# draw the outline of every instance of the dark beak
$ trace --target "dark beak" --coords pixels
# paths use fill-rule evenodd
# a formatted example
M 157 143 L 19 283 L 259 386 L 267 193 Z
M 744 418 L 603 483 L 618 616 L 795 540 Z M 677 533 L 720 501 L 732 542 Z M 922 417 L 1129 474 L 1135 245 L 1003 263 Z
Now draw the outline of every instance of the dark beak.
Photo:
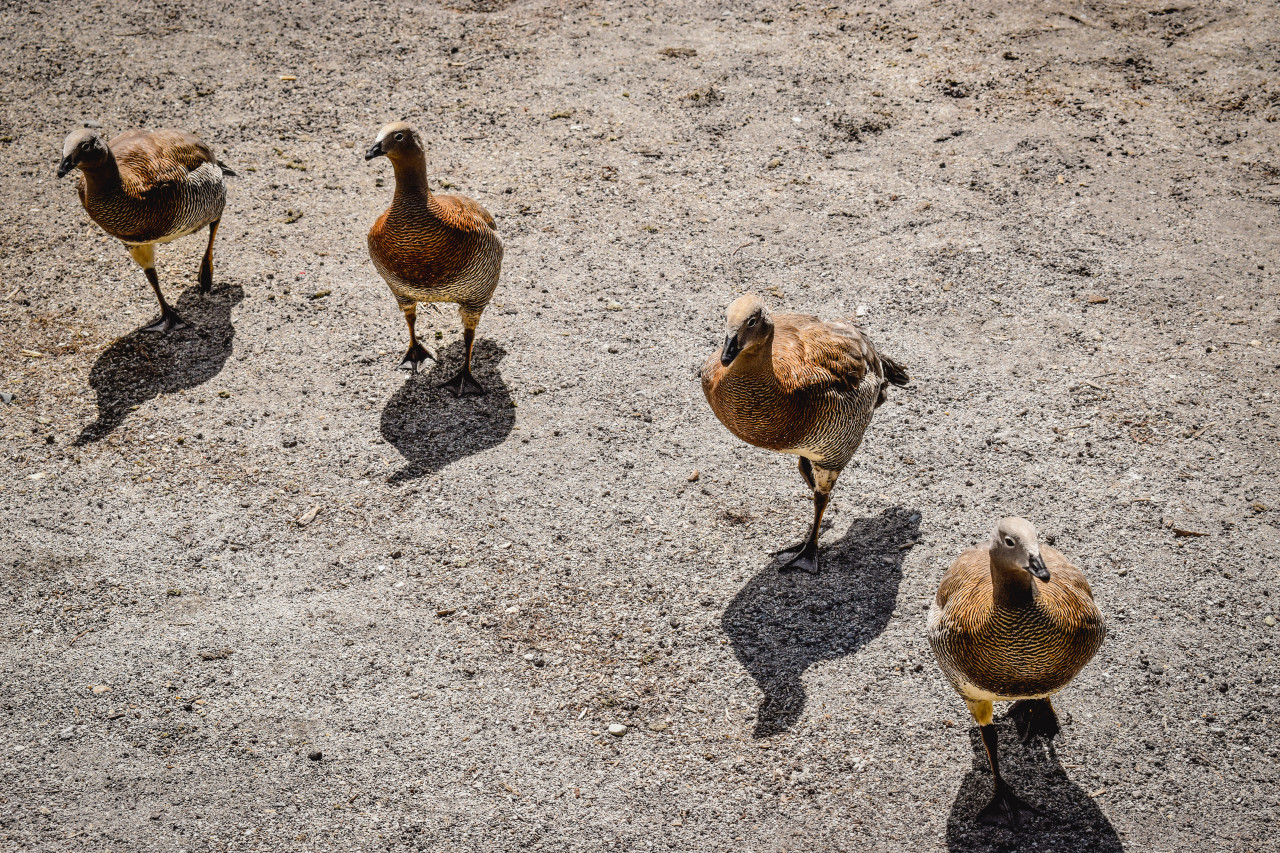
M 385 152 L 382 148 L 381 142 L 378 142 L 365 153 L 365 160 L 368 161 L 380 156 L 384 156 Z
M 734 360 L 741 350 L 736 335 L 729 335 L 726 339 L 720 360 L 723 366 L 728 367 Z
M 74 169 L 75 165 L 71 157 L 64 157 L 59 164 L 57 171 L 57 178 L 63 178 L 68 173 Z
M 1050 581 L 1050 575 L 1039 553 L 1030 557 L 1028 570 L 1038 579 L 1042 581 Z

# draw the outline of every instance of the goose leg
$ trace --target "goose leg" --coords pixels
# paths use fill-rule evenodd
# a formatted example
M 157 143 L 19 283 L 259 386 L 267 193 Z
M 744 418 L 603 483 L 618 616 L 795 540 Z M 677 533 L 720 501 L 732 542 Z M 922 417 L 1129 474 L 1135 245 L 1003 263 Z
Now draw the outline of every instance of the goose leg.
M 812 466 L 807 457 L 799 456 L 799 470 L 801 475 L 811 490 L 817 489 L 813 474 Z
M 1008 713 L 1015 723 L 1016 728 L 1023 743 L 1028 744 L 1038 736 L 1050 741 L 1061 731 L 1056 713 L 1049 698 L 1031 700 L 1020 700 L 1014 703 Z
M 471 362 L 475 333 L 475 325 L 468 325 L 464 330 L 465 359 L 464 365 L 459 372 L 440 386 L 449 390 L 457 397 L 469 395 L 482 395 L 486 393 L 485 389 L 475 380 L 471 372 Z
M 209 239 L 199 272 L 199 285 L 201 293 L 208 293 L 212 288 L 213 264 L 213 246 L 220 220 L 215 220 L 209 224 Z
M 167 302 L 160 287 L 154 266 L 155 252 L 154 244 L 128 246 L 131 257 L 143 270 L 158 299 L 161 310 L 161 317 L 155 322 L 145 327 L 142 331 L 153 333 L 167 333 L 186 326 L 175 310 Z
M 415 376 L 420 366 L 429 358 L 435 359 L 433 355 L 421 345 L 416 336 L 415 328 L 416 322 L 416 302 L 410 302 L 402 306 L 410 337 L 410 345 L 402 361 L 399 365 L 399 369 L 409 369 Z
M 1033 815 L 1044 815 L 1041 811 L 1018 797 L 1003 779 L 999 771 L 997 731 L 990 721 L 990 703 L 985 703 L 987 707 L 987 723 L 980 725 L 980 731 L 992 771 L 994 784 L 992 800 L 978 813 L 977 821 L 984 824 L 1007 826 L 1015 829 L 1021 826 L 1023 820 Z
M 777 554 L 786 561 L 780 570 L 785 571 L 798 570 L 813 574 L 818 573 L 818 541 L 822 518 L 828 503 L 831 491 L 840 473 L 814 465 L 805 457 L 801 457 L 800 468 L 801 473 L 813 489 L 814 518 L 808 538 L 802 544 Z

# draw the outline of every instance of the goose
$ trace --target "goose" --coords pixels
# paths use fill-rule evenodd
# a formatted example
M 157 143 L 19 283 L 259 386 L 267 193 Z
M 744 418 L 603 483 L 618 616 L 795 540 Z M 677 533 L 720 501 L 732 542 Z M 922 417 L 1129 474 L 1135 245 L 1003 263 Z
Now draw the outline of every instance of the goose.
M 1040 811 L 1019 798 L 1000 775 L 996 731 L 992 724 L 993 702 L 1015 700 L 1010 712 L 1025 743 L 1038 736 L 1050 739 L 1059 732 L 1059 723 L 1050 697 L 1065 687 L 1095 654 L 1106 636 L 1104 622 L 1086 578 L 1060 551 L 1039 544 L 1035 526 L 1024 518 L 1000 519 L 989 540 L 963 552 L 944 575 L 930 610 L 927 627 L 929 643 L 946 678 L 966 703 L 980 730 L 993 774 L 993 800 L 978 814 L 979 822 L 1018 826 L 1023 818 Z
M 477 202 L 465 196 L 433 194 L 428 187 L 424 144 L 418 132 L 405 122 L 385 124 L 365 156 L 366 161 L 385 155 L 391 162 L 395 176 L 395 191 L 391 204 L 368 232 L 369 253 L 376 269 L 388 284 L 403 313 L 409 329 L 410 344 L 399 367 L 416 371 L 431 354 L 418 341 L 415 331 L 417 302 L 456 302 L 464 330 L 465 362 L 458 373 L 442 385 L 458 396 L 486 393 L 470 372 L 476 326 L 494 292 L 500 275 L 503 247 L 494 218 Z
M 120 240 L 143 271 L 159 302 L 162 316 L 143 331 L 168 332 L 186 325 L 163 296 L 155 269 L 155 245 L 179 239 L 208 225 L 209 238 L 199 271 L 200 292 L 209 292 L 213 283 L 213 246 L 226 200 L 224 177 L 236 174 L 215 158 L 209 147 L 197 137 L 182 130 L 127 130 L 107 142 L 93 129 L 80 129 L 67 136 L 57 174 L 60 179 L 74 169 L 79 169 L 78 194 L 85 211 L 106 233 Z
M 833 486 L 860 443 L 875 410 L 885 401 L 888 384 L 905 385 L 910 379 L 902 365 L 880 353 L 853 321 L 826 321 L 804 314 L 772 314 L 760 298 L 752 293 L 736 299 L 728 308 L 724 346 L 707 360 L 701 371 L 702 389 L 715 415 L 733 435 L 755 446 L 798 456 L 799 472 L 812 492 L 814 515 L 809 535 L 803 543 L 778 554 L 786 561 L 781 569 L 817 573 L 819 526 Z

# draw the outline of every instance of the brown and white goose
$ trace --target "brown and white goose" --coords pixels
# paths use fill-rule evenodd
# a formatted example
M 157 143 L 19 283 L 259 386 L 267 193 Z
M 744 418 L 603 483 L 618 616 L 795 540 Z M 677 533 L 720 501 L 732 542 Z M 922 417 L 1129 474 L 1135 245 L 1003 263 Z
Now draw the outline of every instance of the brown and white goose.
M 495 289 L 500 275 L 503 247 L 494 218 L 477 202 L 464 196 L 433 194 L 428 187 L 424 147 L 417 131 L 405 122 L 384 125 L 366 156 L 366 161 L 384 155 L 393 163 L 396 185 L 392 203 L 373 226 L 368 236 L 370 258 L 397 300 L 409 327 L 410 345 L 400 366 L 415 372 L 430 355 L 418 341 L 415 331 L 417 302 L 456 302 L 464 329 L 465 361 L 460 371 L 443 385 L 457 395 L 485 393 L 470 371 L 476 326 Z
M 216 159 L 208 146 L 193 134 L 178 130 L 129 130 L 106 142 L 93 130 L 83 129 L 71 133 L 66 139 L 57 173 L 60 178 L 77 167 L 81 173 L 78 185 L 79 198 L 88 214 L 105 232 L 123 242 L 135 262 L 142 268 L 160 303 L 161 318 L 144 331 L 165 332 L 181 327 L 184 323 L 164 297 L 155 269 L 155 244 L 173 241 L 208 225 L 209 239 L 199 272 L 200 290 L 207 293 L 212 285 L 212 248 L 227 196 L 223 176 L 235 174 Z
M 904 385 L 910 380 L 904 367 L 879 352 L 853 321 L 824 321 L 811 315 L 771 314 L 759 297 L 745 294 L 728 307 L 725 345 L 707 360 L 702 369 L 702 389 L 717 418 L 737 437 L 756 446 L 799 456 L 799 471 L 813 493 L 814 517 L 807 541 L 781 554 L 787 561 L 783 568 L 817 572 L 818 566 L 817 544 L 822 516 L 837 478 L 861 442 L 874 411 L 885 401 L 888 384 Z
M 1025 815 L 1039 811 L 1016 796 L 1000 775 L 992 702 L 1016 700 L 1011 712 L 1026 743 L 1036 736 L 1052 738 L 1060 728 L 1049 697 L 1066 686 L 1098 650 L 1105 636 L 1105 625 L 1084 575 L 1060 551 L 1039 544 L 1035 527 L 1022 517 L 999 520 L 990 540 L 962 553 L 943 577 L 929 614 L 927 637 L 945 677 L 965 701 L 980 730 L 993 773 L 994 791 L 992 800 L 978 815 L 980 822 L 1018 825 Z

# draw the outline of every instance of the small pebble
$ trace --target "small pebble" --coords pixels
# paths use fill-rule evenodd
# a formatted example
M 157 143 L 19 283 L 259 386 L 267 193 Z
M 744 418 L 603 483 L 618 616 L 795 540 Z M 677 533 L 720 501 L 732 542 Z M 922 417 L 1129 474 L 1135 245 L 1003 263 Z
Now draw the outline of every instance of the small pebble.
M 320 750 L 316 750 L 309 753 L 308 758 L 312 761 L 319 761 L 323 758 L 323 754 Z
M 628 727 L 622 724 L 616 723 L 609 725 L 607 730 L 609 735 L 616 737 L 623 737 L 628 731 Z
M 620 303 L 610 300 L 606 306 L 606 310 L 613 311 L 617 311 L 622 310 L 622 306 Z
M 1269 615 L 1264 620 L 1264 624 L 1269 627 L 1273 627 L 1276 625 L 1276 621 L 1274 617 Z

